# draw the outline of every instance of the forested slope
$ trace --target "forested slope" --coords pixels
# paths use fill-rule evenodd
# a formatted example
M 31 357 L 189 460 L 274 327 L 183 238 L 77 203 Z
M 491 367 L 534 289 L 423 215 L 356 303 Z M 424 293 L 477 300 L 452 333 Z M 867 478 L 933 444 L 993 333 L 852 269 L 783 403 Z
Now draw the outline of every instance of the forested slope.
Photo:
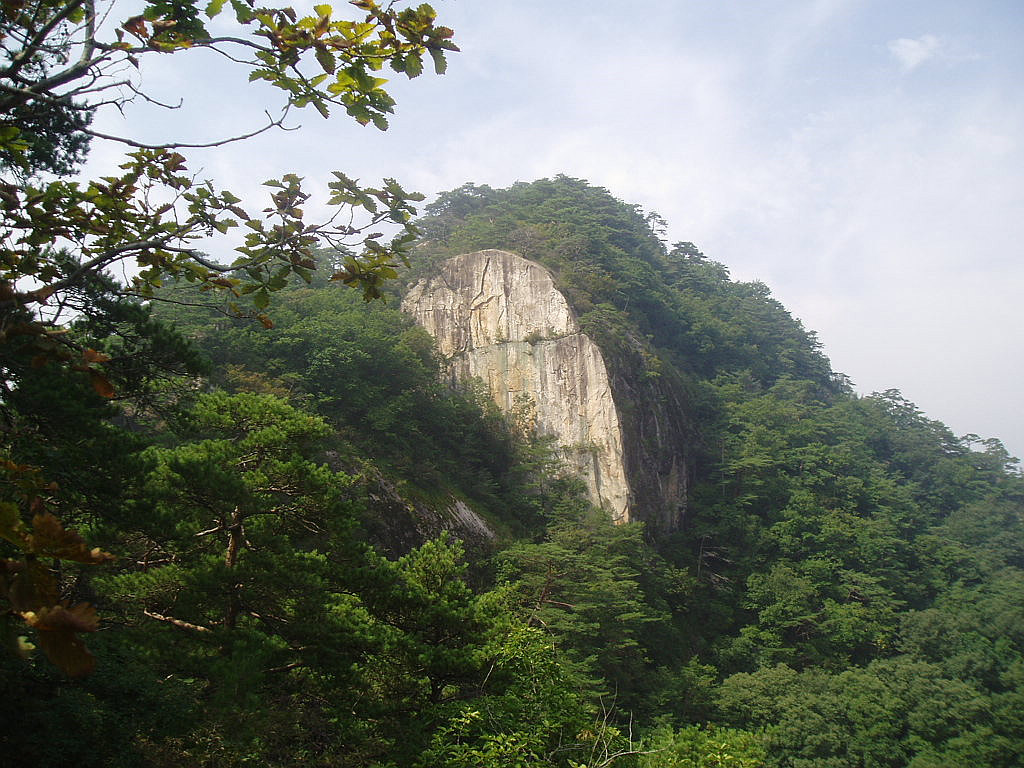
M 117 560 L 92 565 L 63 560 L 56 582 L 70 607 L 87 601 L 99 609 L 100 631 L 79 633 L 98 660 L 94 673 L 72 678 L 47 659 L 46 633 L 5 615 L 1 757 L 12 765 L 647 766 L 1011 767 L 1024 761 L 1024 480 L 998 441 L 956 436 L 893 391 L 860 398 L 831 370 L 814 337 L 758 284 L 738 283 L 689 242 L 668 247 L 658 239 L 658 219 L 578 180 L 561 177 L 499 190 L 466 184 L 429 206 L 408 282 L 451 254 L 501 247 L 546 264 L 613 369 L 616 401 L 640 446 L 636 461 L 657 463 L 672 450 L 685 457 L 685 504 L 637 514 L 646 524 L 612 525 L 587 504 L 579 484 L 559 471 L 546 444 L 498 415 L 482 392 L 448 390 L 430 338 L 397 311 L 398 280 L 387 303 L 365 303 L 322 271 L 277 292 L 268 311 L 274 327 L 218 312 L 194 286 L 168 286 L 151 305 L 137 304 L 96 280 L 84 314 L 68 333 L 108 358 L 101 367 L 118 397 L 104 399 L 86 372 L 35 363 L 33 349 L 7 342 L 5 510 L 51 511 Z M 418 513 L 468 503 L 497 536 L 459 543 L 459 533 L 407 535 Z M 33 488 L 26 467 L 58 485 Z M 668 442 L 650 439 L 654 418 Z
M 563 177 L 497 190 L 469 185 L 440 197 L 426 221 L 425 261 L 483 246 L 511 248 L 552 268 L 587 328 L 611 351 L 611 365 L 629 369 L 642 359 L 649 378 L 666 379 L 680 389 L 692 488 L 680 531 L 648 537 L 652 548 L 686 578 L 667 607 L 668 618 L 636 617 L 643 672 L 628 680 L 618 657 L 605 668 L 621 701 L 658 715 L 765 730 L 772 763 L 782 765 L 1018 765 L 1021 751 L 1023 605 L 1020 591 L 1024 491 L 1018 466 L 997 440 L 954 436 L 944 425 L 926 418 L 896 390 L 859 398 L 829 366 L 816 341 L 761 285 L 730 282 L 727 268 L 706 258 L 689 242 L 666 248 L 657 239 L 658 218 L 577 180 Z M 623 410 L 650 408 L 634 385 L 617 391 Z M 559 618 L 571 624 L 575 613 L 567 609 Z M 588 646 L 580 630 L 574 646 Z

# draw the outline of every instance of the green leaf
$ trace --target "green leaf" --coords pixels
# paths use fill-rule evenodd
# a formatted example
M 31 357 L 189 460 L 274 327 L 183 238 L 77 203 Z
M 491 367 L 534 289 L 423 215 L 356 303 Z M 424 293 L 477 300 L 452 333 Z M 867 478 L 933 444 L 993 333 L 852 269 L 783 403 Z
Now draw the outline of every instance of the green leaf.
M 226 0 L 210 0 L 205 10 L 206 14 L 209 18 L 213 18 L 221 13 Z
M 423 69 L 422 59 L 419 54 L 415 52 L 411 52 L 405 59 L 405 72 L 410 79 L 417 77 L 422 73 Z
M 336 69 L 336 60 L 333 54 L 325 47 L 317 47 L 315 53 L 316 59 L 325 72 L 332 75 Z
M 15 504 L 8 502 L 0 502 L 0 538 L 3 538 L 19 546 L 23 544 L 25 539 L 25 527 L 21 519 L 19 509 Z
M 267 283 L 268 290 L 277 291 L 283 289 L 287 284 L 287 278 L 292 269 L 290 265 L 282 268 L 273 275 Z
M 446 58 L 443 51 L 439 49 L 431 48 L 429 52 L 433 60 L 435 73 L 441 75 L 445 73 L 447 68 Z
M 256 291 L 253 297 L 253 304 L 258 309 L 264 309 L 270 304 L 270 298 L 268 290 L 264 287 L 262 287 L 257 291 Z

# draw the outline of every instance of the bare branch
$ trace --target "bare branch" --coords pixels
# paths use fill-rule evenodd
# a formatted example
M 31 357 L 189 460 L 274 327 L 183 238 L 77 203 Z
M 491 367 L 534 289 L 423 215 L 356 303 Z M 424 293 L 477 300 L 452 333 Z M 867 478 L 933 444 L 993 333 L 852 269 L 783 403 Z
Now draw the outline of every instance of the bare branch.
M 132 90 L 135 95 L 140 97 L 148 103 L 168 109 L 174 110 L 182 107 L 185 101 L 181 97 L 176 105 L 166 104 L 158 100 L 151 97 L 131 83 L 126 81 L 124 84 L 130 89 Z
M 137 291 L 126 290 L 116 292 L 117 296 L 129 297 L 147 301 L 158 301 L 162 303 L 207 309 L 226 317 L 236 317 L 236 315 L 220 307 L 210 303 L 198 302 L 192 302 L 175 299 L 171 299 L 165 296 L 151 296 L 145 295 Z
M 86 0 L 73 0 L 63 7 L 24 44 L 23 50 L 18 52 L 14 57 L 12 64 L 5 70 L 0 73 L 0 77 L 14 78 L 20 69 L 32 59 L 32 55 L 42 46 L 43 41 L 59 26 L 81 7 Z
M 169 616 L 163 615 L 144 608 L 143 614 L 156 620 L 168 623 L 179 628 L 191 631 L 200 632 L 208 632 L 213 631 L 207 626 L 199 625 Z
M 141 251 L 149 249 L 160 249 L 191 254 L 191 250 L 167 246 L 167 241 L 177 238 L 181 233 L 168 234 L 165 239 L 137 240 L 114 247 L 95 257 L 81 264 L 78 269 L 66 277 L 48 284 L 48 288 L 52 293 L 73 285 L 89 272 L 98 270 L 115 261 L 124 254 L 134 251 Z
M 60 86 L 78 79 L 90 73 L 91 70 L 100 66 L 104 60 L 110 60 L 106 53 L 94 58 L 86 60 L 81 60 L 74 65 L 55 75 L 38 81 L 25 90 L 33 97 L 49 92 Z
M 267 112 L 268 121 L 267 125 L 248 133 L 215 141 L 203 143 L 168 142 L 167 143 L 151 144 L 140 142 L 124 137 L 104 133 L 87 128 L 81 128 L 82 132 L 97 138 L 113 141 L 141 149 L 169 149 L 192 148 L 213 148 L 240 141 L 246 140 L 276 128 L 287 131 L 297 130 L 299 126 L 291 127 L 284 126 L 283 122 L 287 115 L 288 109 L 286 106 L 280 118 L 273 118 Z
M 100 65 L 102 59 L 95 59 L 83 64 L 78 64 L 53 77 L 38 81 L 23 87 L 16 87 L 0 81 L 0 91 L 6 92 L 10 96 L 0 101 L 0 111 L 6 111 L 32 100 L 42 100 L 51 103 L 59 101 L 63 95 L 54 95 L 50 93 L 56 87 L 88 75 L 92 77 L 92 83 L 99 78 L 91 71 Z M 90 88 L 75 89 L 74 94 L 78 94 L 91 92 Z M 12 82 L 16 80 L 26 82 L 19 78 L 10 78 Z
M 275 53 L 276 49 L 270 46 L 260 44 L 250 40 L 229 36 L 192 39 L 187 50 L 193 50 L 205 48 L 212 48 L 218 45 L 228 43 L 250 48 L 257 51 L 269 53 Z M 96 41 L 94 46 L 99 50 L 113 53 L 136 54 L 153 53 L 156 49 L 148 45 L 142 45 L 129 47 L 117 46 L 107 43 Z M 239 63 L 254 63 L 244 60 Z
M 88 10 L 86 14 L 86 30 L 82 53 L 78 61 L 81 63 L 92 59 L 95 48 L 95 5 L 94 0 L 85 0 L 88 6 Z

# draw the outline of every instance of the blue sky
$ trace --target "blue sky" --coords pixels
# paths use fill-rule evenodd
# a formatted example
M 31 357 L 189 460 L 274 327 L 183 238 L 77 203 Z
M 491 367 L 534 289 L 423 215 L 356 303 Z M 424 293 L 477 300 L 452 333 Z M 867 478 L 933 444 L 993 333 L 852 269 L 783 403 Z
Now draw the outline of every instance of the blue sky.
M 764 0 L 635 0 L 629 3 L 594 0 L 436 0 L 439 18 L 454 29 L 463 53 L 451 56 L 448 75 L 393 83 L 398 109 L 388 133 L 302 112 L 300 132 L 268 134 L 251 142 L 198 155 L 192 165 L 238 193 L 255 190 L 262 180 L 290 171 L 306 177 L 311 188 L 323 187 L 334 167 L 369 182 L 390 176 L 429 195 L 471 181 L 498 187 L 563 173 L 605 186 L 617 197 L 661 214 L 669 223 L 668 239 L 693 241 L 710 257 L 727 265 L 736 279 L 760 280 L 821 339 L 834 365 L 864 393 L 894 387 L 956 432 L 1000 437 L 1017 456 L 1024 454 L 1024 258 L 1024 5 L 1016 0 Z M 206 140 L 258 124 L 268 93 L 248 85 L 244 74 L 198 56 L 184 64 L 145 63 L 142 82 L 169 98 L 185 94 L 183 109 L 161 114 L 141 106 L 100 116 L 97 126 L 155 140 L 170 135 Z M 89 167 L 100 170 L 117 151 L 98 146 Z

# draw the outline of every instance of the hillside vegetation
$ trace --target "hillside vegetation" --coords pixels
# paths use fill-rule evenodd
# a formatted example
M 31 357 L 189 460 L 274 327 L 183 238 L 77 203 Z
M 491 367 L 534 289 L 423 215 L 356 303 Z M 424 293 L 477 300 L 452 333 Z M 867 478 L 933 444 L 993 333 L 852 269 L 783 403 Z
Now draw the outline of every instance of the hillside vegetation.
M 389 286 L 390 300 L 370 303 L 329 279 L 331 265 L 276 292 L 264 323 L 230 317 L 193 286 L 166 286 L 150 304 L 123 298 L 105 278 L 89 281 L 87 308 L 68 333 L 103 356 L 102 373 L 118 397 L 106 398 L 87 372 L 36 362 L 33 345 L 6 340 L 4 512 L 11 520 L 47 509 L 114 560 L 60 553 L 54 581 L 69 609 L 92 603 L 101 623 L 27 627 L 10 612 L 2 618 L 0 757 L 5 764 L 52 766 L 336 766 L 549 767 L 1010 768 L 1024 763 L 1024 478 L 999 441 L 956 436 L 893 390 L 861 398 L 830 366 L 815 338 L 758 283 L 740 283 L 691 243 L 663 244 L 658 219 L 580 180 L 560 177 L 498 190 L 471 184 L 441 195 L 426 211 L 410 271 Z M 638 522 L 615 527 L 586 502 L 582 485 L 562 473 L 548 444 L 497 412 L 480 388 L 448 389 L 431 338 L 397 310 L 399 289 L 451 255 L 501 247 L 547 265 L 612 369 L 616 401 L 635 437 L 645 435 L 645 413 L 660 407 L 686 460 L 687 500 L 673 515 L 637 507 Z M 442 511 L 465 501 L 496 535 L 470 535 Z M 15 601 L 19 572 L 10 564 L 0 576 Z

